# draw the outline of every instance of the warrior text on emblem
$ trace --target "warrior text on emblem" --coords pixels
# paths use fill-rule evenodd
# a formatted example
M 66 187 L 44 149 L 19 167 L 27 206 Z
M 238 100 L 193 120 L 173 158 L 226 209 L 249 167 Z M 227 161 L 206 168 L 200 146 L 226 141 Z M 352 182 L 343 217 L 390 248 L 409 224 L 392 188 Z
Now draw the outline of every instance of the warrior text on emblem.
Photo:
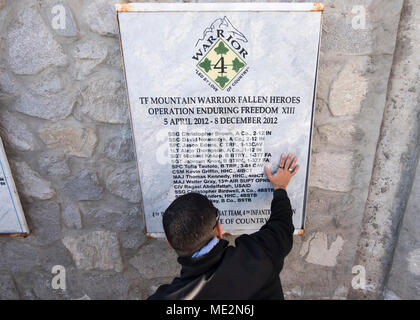
M 201 39 L 197 41 L 196 46 L 197 50 L 191 59 L 199 61 L 197 67 L 212 81 L 222 90 L 226 88 L 231 81 L 243 70 L 246 65 L 245 59 L 248 53 L 244 46 L 248 41 L 244 35 L 234 27 L 226 16 L 222 19 L 220 18 L 215 20 L 210 27 L 206 28 Z

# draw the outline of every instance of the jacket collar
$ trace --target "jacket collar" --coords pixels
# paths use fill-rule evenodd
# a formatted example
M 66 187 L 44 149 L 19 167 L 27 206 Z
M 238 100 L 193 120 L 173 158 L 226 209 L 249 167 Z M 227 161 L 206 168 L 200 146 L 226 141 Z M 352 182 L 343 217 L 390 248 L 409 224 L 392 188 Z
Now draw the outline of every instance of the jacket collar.
M 206 272 L 216 265 L 221 259 L 229 243 L 227 240 L 221 239 L 213 248 L 210 252 L 202 256 L 195 258 L 190 257 L 192 256 L 178 257 L 177 261 L 181 264 L 182 268 L 181 270 L 180 277 L 183 278 L 195 277 L 202 274 Z

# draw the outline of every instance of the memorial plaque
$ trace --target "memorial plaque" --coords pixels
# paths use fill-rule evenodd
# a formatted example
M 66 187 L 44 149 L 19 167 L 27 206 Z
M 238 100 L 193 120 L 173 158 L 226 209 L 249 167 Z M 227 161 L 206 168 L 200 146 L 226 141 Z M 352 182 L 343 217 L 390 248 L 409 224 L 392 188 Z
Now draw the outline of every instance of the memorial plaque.
M 29 233 L 28 228 L 13 178 L 10 169 L 6 155 L 0 137 L 0 234 L 5 235 L 25 235 Z
M 278 167 L 282 152 L 297 154 L 300 170 L 287 188 L 294 212 L 293 221 L 297 233 L 302 234 L 304 227 L 317 73 L 323 6 L 318 3 L 170 3 L 116 4 L 132 126 L 141 187 L 147 232 L 153 236 L 163 236 L 162 213 L 175 198 L 188 192 L 198 192 L 206 195 L 222 213 L 220 218 L 224 231 L 233 234 L 250 233 L 259 229 L 269 218 L 273 190 L 264 172 L 265 164 L 275 171 Z

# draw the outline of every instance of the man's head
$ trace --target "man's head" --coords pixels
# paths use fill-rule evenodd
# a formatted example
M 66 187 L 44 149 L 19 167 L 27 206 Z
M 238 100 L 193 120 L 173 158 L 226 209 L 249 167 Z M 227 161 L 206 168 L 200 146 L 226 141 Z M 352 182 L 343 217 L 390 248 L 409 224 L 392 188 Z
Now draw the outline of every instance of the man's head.
M 197 251 L 207 243 L 215 236 L 220 237 L 222 232 L 220 223 L 217 222 L 217 210 L 209 199 L 202 195 L 197 193 L 189 193 L 179 197 L 171 203 L 164 213 L 163 218 L 163 225 L 166 236 L 169 243 L 175 250 L 179 256 L 188 256 Z

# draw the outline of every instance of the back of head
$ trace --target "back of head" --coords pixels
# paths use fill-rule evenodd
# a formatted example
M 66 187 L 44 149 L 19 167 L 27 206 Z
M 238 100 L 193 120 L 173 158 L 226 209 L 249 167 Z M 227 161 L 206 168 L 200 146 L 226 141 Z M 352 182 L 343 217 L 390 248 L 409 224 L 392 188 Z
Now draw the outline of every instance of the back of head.
M 180 256 L 187 256 L 191 255 L 202 247 L 214 237 L 214 226 L 216 222 L 216 209 L 208 198 L 198 193 L 189 193 L 176 198 L 171 204 L 164 213 L 163 218 L 163 225 L 166 236 L 171 245 Z

